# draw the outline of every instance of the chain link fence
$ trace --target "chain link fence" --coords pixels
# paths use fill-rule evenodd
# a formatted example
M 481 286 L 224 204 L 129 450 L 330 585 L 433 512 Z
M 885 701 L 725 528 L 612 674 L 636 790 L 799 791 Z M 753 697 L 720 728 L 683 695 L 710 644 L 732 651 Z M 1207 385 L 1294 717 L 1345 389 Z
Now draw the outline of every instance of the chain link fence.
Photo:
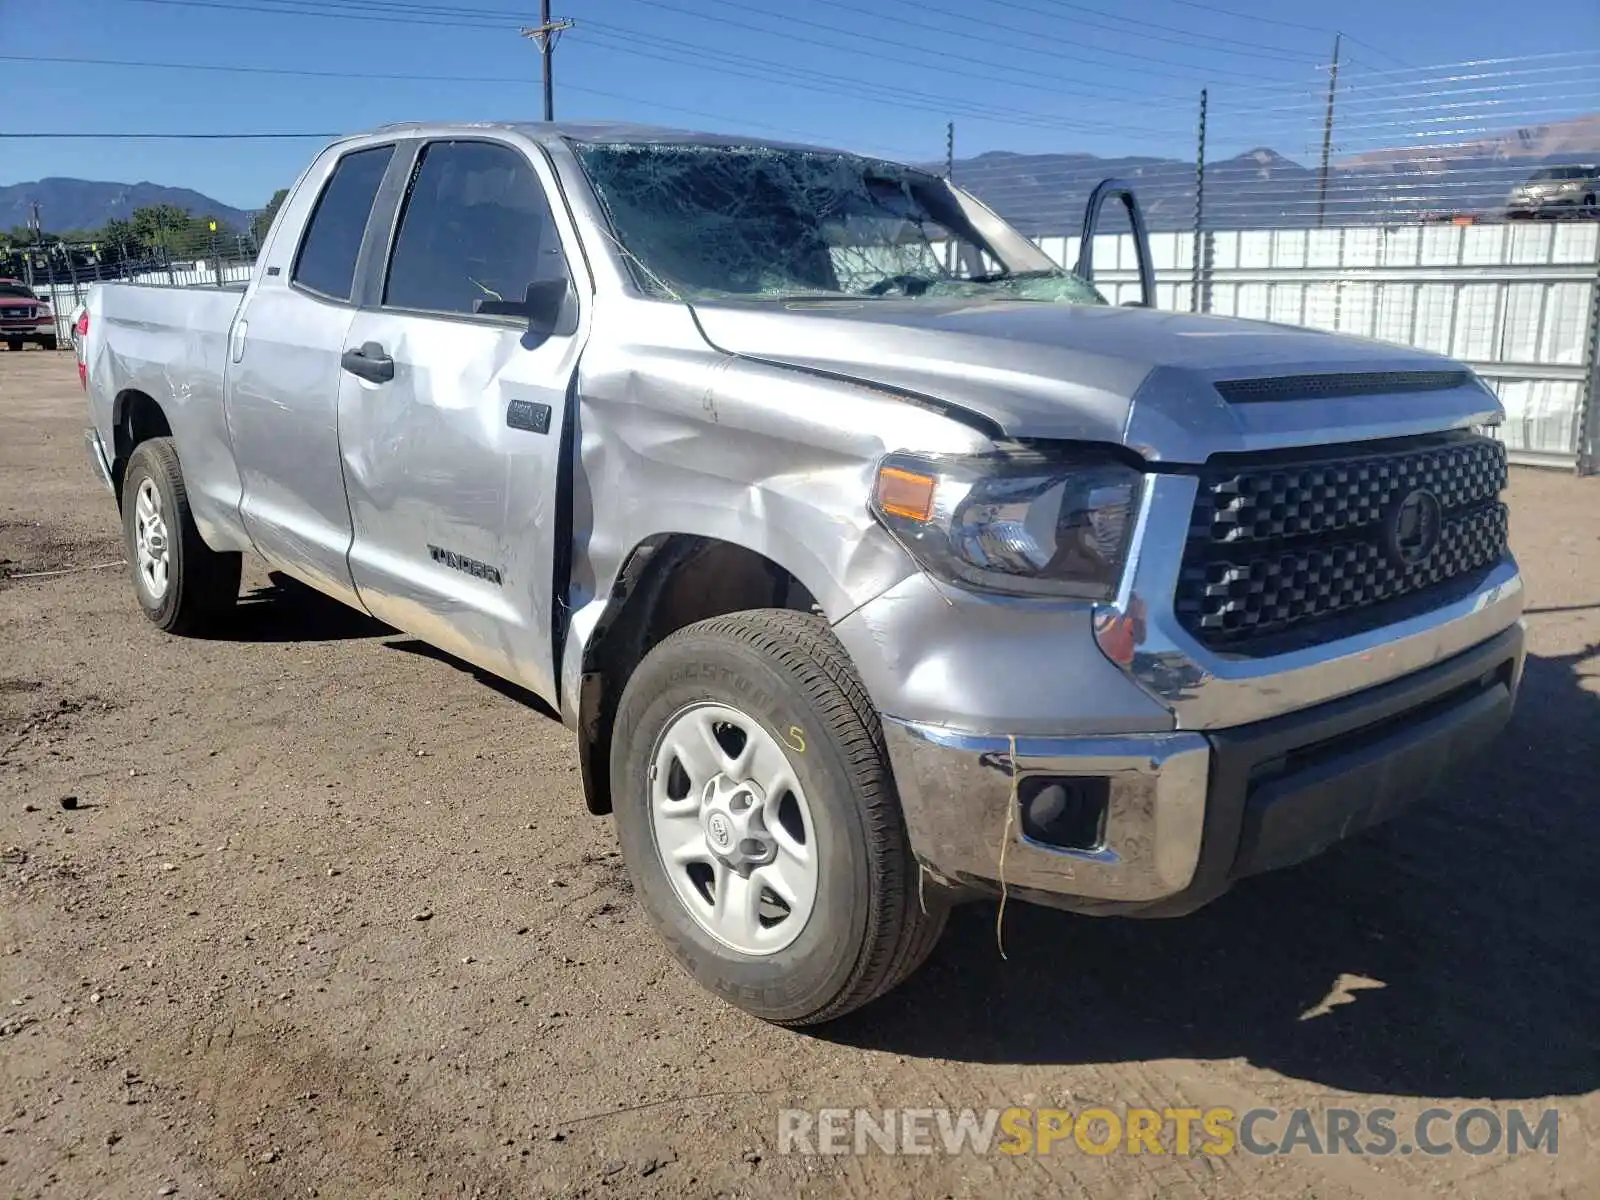
M 0 278 L 17 278 L 51 306 L 56 325 L 58 350 L 70 351 L 73 316 L 93 283 L 121 281 L 170 286 L 222 286 L 247 281 L 259 249 L 257 214 L 251 213 L 245 230 L 199 228 L 193 220 L 186 229 L 158 231 L 154 242 L 49 241 L 32 246 L 16 246 L 0 253 Z
M 1300 87 L 1273 85 L 1207 88 L 1186 113 L 1170 105 L 1139 106 L 1139 119 L 1168 140 L 1186 114 L 1194 136 L 1194 160 L 990 154 L 956 166 L 957 181 L 1018 225 L 1064 266 L 1078 263 L 1083 206 L 1099 180 L 1113 174 L 1134 186 L 1150 227 L 1158 306 L 1306 326 L 1417 346 L 1466 360 L 1497 390 L 1508 412 L 1501 435 L 1516 462 L 1600 470 L 1600 111 L 1600 50 L 1397 70 L 1377 70 L 1349 61 Z M 1124 213 L 1108 204 L 1093 249 L 1096 282 L 1115 304 L 1137 299 L 1136 253 Z

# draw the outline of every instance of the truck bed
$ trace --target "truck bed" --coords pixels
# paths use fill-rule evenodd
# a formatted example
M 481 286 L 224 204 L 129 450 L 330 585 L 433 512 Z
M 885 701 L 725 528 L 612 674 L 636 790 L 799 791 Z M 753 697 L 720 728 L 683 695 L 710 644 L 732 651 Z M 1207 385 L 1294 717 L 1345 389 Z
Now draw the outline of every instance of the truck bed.
M 224 388 L 230 333 L 245 285 L 172 287 L 126 283 L 96 284 L 88 294 L 89 332 L 83 347 L 92 420 L 110 461 L 116 457 L 118 423 L 126 420 L 129 405 L 139 395 L 155 401 L 178 442 L 190 449 L 184 464 L 197 524 L 206 533 L 237 525 L 238 476 L 233 467 L 224 408 Z

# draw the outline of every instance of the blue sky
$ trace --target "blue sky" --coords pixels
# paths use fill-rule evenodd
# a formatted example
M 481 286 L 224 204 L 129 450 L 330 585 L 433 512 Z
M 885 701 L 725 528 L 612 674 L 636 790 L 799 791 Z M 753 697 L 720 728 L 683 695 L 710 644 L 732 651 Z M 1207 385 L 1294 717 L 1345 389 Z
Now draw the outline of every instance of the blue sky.
M 1525 19 L 1502 0 L 1350 0 L 1340 5 L 1269 0 L 871 0 L 555 0 L 555 15 L 577 21 L 556 49 L 557 117 L 622 119 L 793 136 L 922 160 L 943 157 L 946 119 L 955 120 L 958 155 L 995 149 L 1193 156 L 1197 89 L 1210 87 L 1213 155 L 1267 144 L 1294 158 L 1314 156 L 1334 22 L 1347 33 L 1343 77 L 1355 99 L 1338 146 L 1352 151 L 1384 144 L 1387 109 L 1404 110 L 1448 73 L 1406 69 L 1467 60 L 1551 54 L 1600 45 L 1600 5 L 1567 5 L 1552 19 Z M 540 109 L 538 52 L 516 30 L 536 19 L 538 0 L 0 0 L 0 132 L 137 133 L 342 132 L 396 120 L 537 118 Z M 237 207 L 257 208 L 307 162 L 316 141 L 0 140 L 0 185 L 54 175 L 191 187 Z M 1600 107 L 1595 98 L 1564 95 L 1559 70 L 1496 111 L 1510 123 L 1539 116 L 1526 108 L 1554 96 L 1568 113 Z M 19 60 L 88 59 L 302 71 L 302 76 Z

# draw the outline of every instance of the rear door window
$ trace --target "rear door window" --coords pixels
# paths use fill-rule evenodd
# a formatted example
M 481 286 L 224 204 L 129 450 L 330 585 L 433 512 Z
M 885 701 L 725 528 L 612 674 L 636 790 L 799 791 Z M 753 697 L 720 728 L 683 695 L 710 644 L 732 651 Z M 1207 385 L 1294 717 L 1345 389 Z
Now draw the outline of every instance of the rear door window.
M 479 300 L 522 300 L 530 283 L 568 278 L 567 266 L 545 192 L 531 164 L 521 153 L 506 145 L 478 141 L 438 142 L 426 146 L 408 191 L 390 261 L 382 303 L 385 307 L 449 314 L 474 315 Z
M 291 278 L 296 285 L 331 299 L 348 302 L 352 296 L 357 260 L 375 198 L 395 149 L 390 145 L 347 153 L 337 164 L 314 208 L 302 241 Z

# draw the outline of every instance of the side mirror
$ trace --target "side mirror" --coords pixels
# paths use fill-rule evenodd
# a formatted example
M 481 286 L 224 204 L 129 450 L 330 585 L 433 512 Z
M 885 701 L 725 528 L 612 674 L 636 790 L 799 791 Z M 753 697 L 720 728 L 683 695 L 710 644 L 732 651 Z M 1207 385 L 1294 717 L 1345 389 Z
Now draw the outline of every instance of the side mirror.
M 482 315 L 519 317 L 527 320 L 529 334 L 537 338 L 569 335 L 577 331 L 576 301 L 568 278 L 535 281 L 527 285 L 523 299 L 513 301 L 482 298 L 474 303 L 474 311 Z

